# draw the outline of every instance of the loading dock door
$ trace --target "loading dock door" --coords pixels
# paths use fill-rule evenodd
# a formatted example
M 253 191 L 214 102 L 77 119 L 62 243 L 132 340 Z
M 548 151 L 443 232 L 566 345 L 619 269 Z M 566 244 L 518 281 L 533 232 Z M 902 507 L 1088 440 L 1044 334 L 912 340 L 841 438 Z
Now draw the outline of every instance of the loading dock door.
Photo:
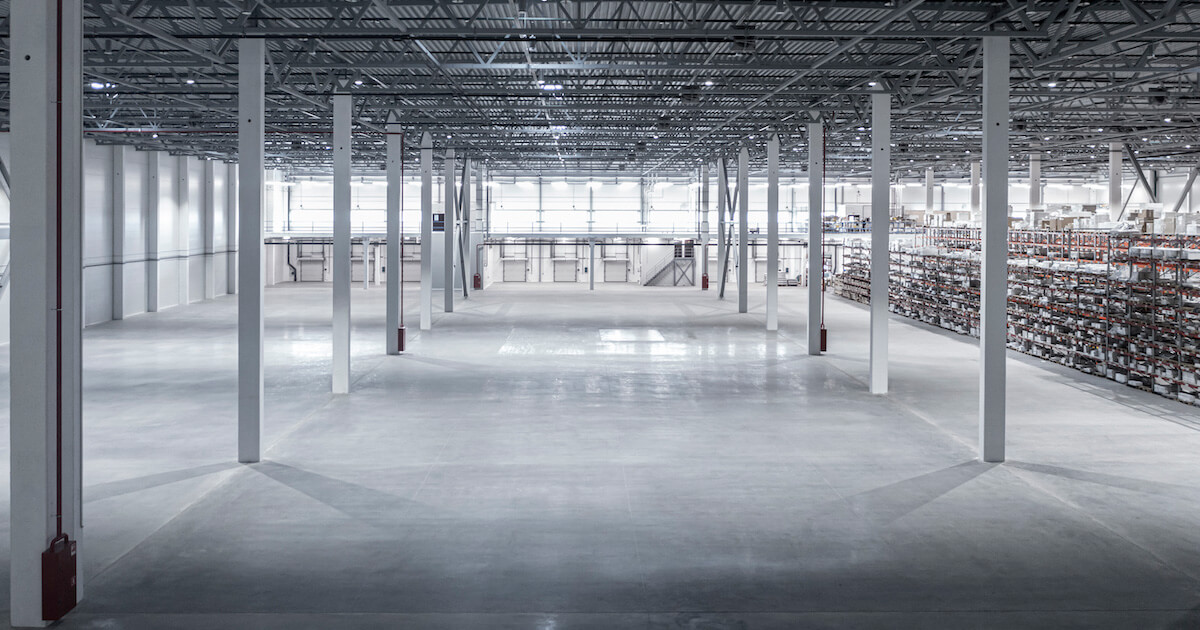
M 628 282 L 628 260 L 608 260 L 604 262 L 604 282 Z
M 509 260 L 503 260 L 503 282 L 526 282 L 526 261 L 523 259 L 511 259 Z
M 577 261 L 573 259 L 568 260 L 555 260 L 553 270 L 554 276 L 553 278 L 554 282 L 577 282 Z

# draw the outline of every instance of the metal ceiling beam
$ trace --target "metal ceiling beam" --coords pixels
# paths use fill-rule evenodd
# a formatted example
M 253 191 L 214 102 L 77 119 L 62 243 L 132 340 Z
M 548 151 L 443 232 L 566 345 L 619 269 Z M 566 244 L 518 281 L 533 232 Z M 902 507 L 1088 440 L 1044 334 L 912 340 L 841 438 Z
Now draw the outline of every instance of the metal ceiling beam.
M 812 112 L 828 120 L 829 157 L 848 170 L 861 169 L 866 151 L 854 137 L 870 126 L 866 96 L 872 81 L 893 94 L 897 164 L 925 165 L 973 146 L 979 136 L 979 35 L 1004 31 L 1015 41 L 1011 79 L 1014 120 L 1026 130 L 1013 133 L 1014 152 L 1047 136 L 1056 148 L 1045 164 L 1089 168 L 1088 144 L 1102 137 L 1131 143 L 1146 162 L 1177 152 L 1181 161 L 1195 160 L 1191 145 L 1200 146 L 1194 95 L 1200 94 L 1200 36 L 1193 27 L 1200 19 L 1200 4 L 1174 0 L 1061 0 L 1043 3 L 928 0 L 894 20 L 900 7 L 865 1 L 788 2 L 782 14 L 764 0 L 599 0 L 579 3 L 529 2 L 524 14 L 509 0 L 367 0 L 335 3 L 320 0 L 88 0 L 84 67 L 89 79 L 117 85 L 85 95 L 85 121 L 94 126 L 196 130 L 234 123 L 233 37 L 256 32 L 270 37 L 267 123 L 316 145 L 329 125 L 328 98 L 334 86 L 354 86 L 360 130 L 375 131 L 384 111 L 406 111 L 405 129 L 433 129 L 500 168 L 504 163 L 536 170 L 560 165 L 672 169 L 765 128 L 778 128 L 786 145 Z M 172 152 L 227 158 L 235 154 L 225 134 L 92 135 L 104 143 L 120 140 Z M 309 167 L 328 160 L 321 151 L 280 144 L 267 159 Z M 375 166 L 382 157 L 368 134 L 355 158 Z M 5 77 L 0 74 L 0 128 L 5 127 Z M 564 86 L 558 91 L 541 90 L 536 80 Z
M 721 126 L 726 126 L 739 118 L 758 105 L 764 102 L 772 96 L 777 95 L 835 58 L 863 41 L 874 32 L 882 31 L 891 23 L 905 16 L 922 4 L 926 0 L 910 0 L 904 4 L 896 8 L 886 17 L 880 20 L 863 34 L 855 37 L 849 41 L 841 44 L 833 51 L 800 72 L 748 106 L 725 121 Z M 711 136 L 713 132 L 709 131 L 692 142 L 688 146 L 660 161 L 644 173 L 648 174 L 667 161 L 673 159 L 681 153 L 701 142 Z
M 1138 158 L 1137 153 L 1129 143 L 1124 143 L 1124 148 L 1126 152 L 1127 156 L 1134 168 L 1138 179 L 1150 197 L 1152 203 L 1157 203 L 1157 192 L 1148 181 Z

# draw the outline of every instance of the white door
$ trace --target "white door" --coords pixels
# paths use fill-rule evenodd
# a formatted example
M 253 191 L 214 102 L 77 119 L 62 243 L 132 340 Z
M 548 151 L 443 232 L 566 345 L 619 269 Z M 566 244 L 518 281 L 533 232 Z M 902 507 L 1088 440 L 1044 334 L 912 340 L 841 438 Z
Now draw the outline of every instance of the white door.
M 554 276 L 553 278 L 554 282 L 577 282 L 577 264 L 575 260 L 555 260 L 553 270 Z
M 615 261 L 611 260 L 604 263 L 604 282 L 628 282 L 628 262 L 624 260 Z
M 523 260 L 505 260 L 503 263 L 503 282 L 526 282 L 526 262 Z

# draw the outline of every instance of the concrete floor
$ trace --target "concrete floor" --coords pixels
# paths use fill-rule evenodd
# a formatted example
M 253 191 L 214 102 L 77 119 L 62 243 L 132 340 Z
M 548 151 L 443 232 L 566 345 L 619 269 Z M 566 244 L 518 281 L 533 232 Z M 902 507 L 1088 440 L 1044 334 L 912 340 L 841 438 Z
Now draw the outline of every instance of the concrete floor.
M 355 290 L 353 394 L 334 398 L 329 391 L 329 288 L 293 286 L 268 290 L 266 462 L 251 466 L 235 465 L 234 300 L 227 298 L 90 328 L 86 334 L 84 602 L 62 628 L 322 628 L 737 629 L 830 628 L 1192 628 L 1200 626 L 1200 439 L 1195 409 L 1014 354 L 1010 363 L 1010 462 L 987 466 L 975 462 L 977 352 L 971 341 L 901 321 L 893 321 L 893 394 L 882 398 L 865 394 L 867 311 L 831 297 L 828 304 L 831 353 L 818 359 L 805 354 L 802 288 L 781 288 L 781 333 L 763 333 L 762 288 L 754 287 L 750 315 L 695 289 L 509 285 L 478 294 L 451 315 L 436 315 L 433 333 L 416 333 L 415 290 L 409 293 L 410 354 L 382 357 L 382 289 Z M 4 478 L 0 524 L 7 531 L 7 482 Z

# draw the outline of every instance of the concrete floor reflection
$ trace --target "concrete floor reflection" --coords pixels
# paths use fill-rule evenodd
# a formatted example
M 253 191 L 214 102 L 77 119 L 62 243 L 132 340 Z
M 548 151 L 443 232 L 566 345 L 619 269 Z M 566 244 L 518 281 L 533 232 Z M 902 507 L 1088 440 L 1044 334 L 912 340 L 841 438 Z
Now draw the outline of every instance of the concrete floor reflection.
M 806 354 L 802 288 L 781 288 L 781 332 L 764 332 L 760 286 L 752 289 L 750 315 L 737 315 L 736 302 L 691 289 L 499 286 L 475 295 L 425 333 L 410 330 L 410 353 L 383 357 L 382 290 L 354 291 L 353 394 L 329 396 L 329 287 L 291 286 L 268 290 L 266 462 L 251 466 L 234 465 L 235 301 L 224 299 L 98 326 L 86 332 L 85 568 L 88 598 L 63 628 L 864 628 L 1197 628 L 1200 599 L 1200 433 L 1169 416 L 1193 411 L 1098 379 L 1015 356 L 1010 363 L 1010 462 L 999 466 L 974 461 L 977 351 L 971 342 L 897 320 L 892 325 L 892 394 L 879 398 L 866 392 L 866 311 L 834 299 L 828 301 L 831 353 L 821 358 Z

